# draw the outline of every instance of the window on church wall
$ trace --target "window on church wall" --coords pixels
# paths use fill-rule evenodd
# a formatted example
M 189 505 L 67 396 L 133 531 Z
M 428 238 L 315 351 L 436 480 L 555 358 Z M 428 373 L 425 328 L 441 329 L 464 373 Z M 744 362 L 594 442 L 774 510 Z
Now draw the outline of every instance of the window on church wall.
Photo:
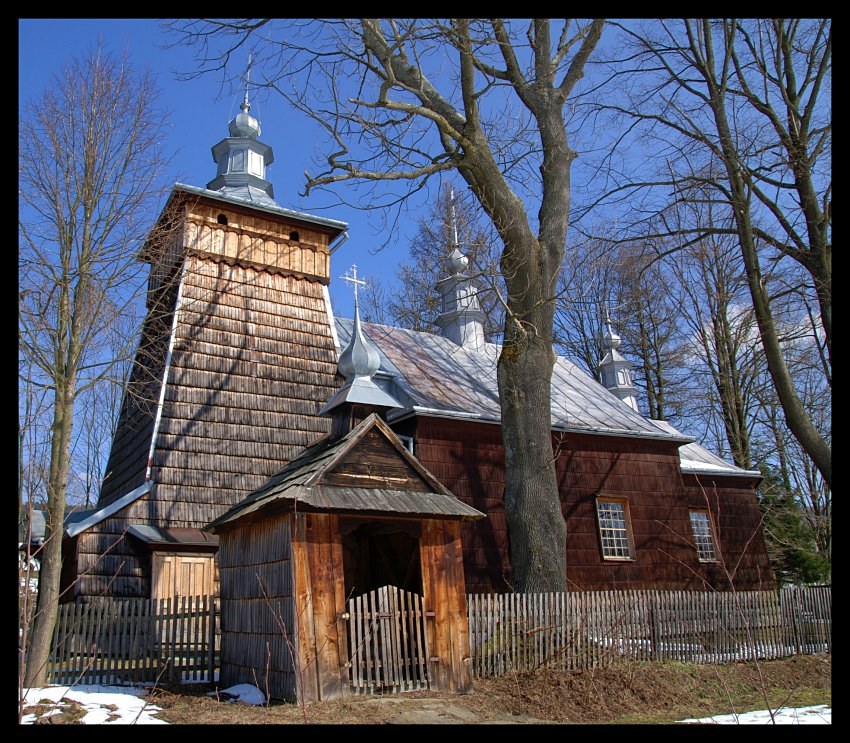
M 690 521 L 699 560 L 703 562 L 713 562 L 717 560 L 714 535 L 710 515 L 707 511 L 692 510 L 690 513 Z
M 628 504 L 624 499 L 597 498 L 596 506 L 601 549 L 603 558 L 607 560 L 626 560 L 633 559 L 634 553 L 632 541 Z

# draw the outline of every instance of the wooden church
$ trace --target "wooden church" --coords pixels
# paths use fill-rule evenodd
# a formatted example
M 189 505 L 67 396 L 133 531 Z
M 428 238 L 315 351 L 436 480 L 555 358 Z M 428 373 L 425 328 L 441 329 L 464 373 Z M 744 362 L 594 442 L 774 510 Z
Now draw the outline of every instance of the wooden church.
M 329 298 L 332 256 L 347 236 L 345 223 L 280 207 L 265 173 L 274 153 L 259 140 L 260 126 L 245 96 L 241 111 L 229 124 L 229 136 L 211 148 L 218 172 L 205 188 L 176 184 L 141 256 L 150 263 L 149 310 L 96 509 L 72 515 L 66 524 L 63 601 L 85 600 L 94 596 L 159 597 L 215 593 L 246 567 L 253 537 L 223 566 L 218 556 L 224 540 L 248 539 L 249 529 L 280 525 L 279 546 L 256 548 L 254 568 L 263 572 L 305 550 L 318 574 L 300 575 L 305 564 L 290 564 L 290 584 L 274 595 L 281 601 L 300 601 L 300 593 L 322 584 L 335 611 L 363 577 L 355 559 L 357 535 L 380 533 L 387 519 L 407 522 L 391 539 L 370 541 L 399 564 L 367 576 L 369 590 L 389 579 L 403 585 L 408 564 L 418 577 L 412 583 L 420 593 L 439 590 L 427 577 L 439 548 L 460 549 L 464 590 L 472 594 L 512 591 L 509 544 L 503 505 L 504 465 L 496 375 L 499 347 L 485 342 L 474 282 L 466 273 L 466 259 L 456 246 L 447 261 L 447 275 L 435 288 L 442 297 L 441 333 L 432 334 L 334 317 Z M 567 571 L 570 590 L 628 589 L 765 590 L 774 589 L 755 493 L 761 475 L 729 464 L 668 425 L 639 414 L 627 360 L 617 350 L 620 341 L 609 327 L 602 386 L 566 358 L 557 358 L 552 383 L 552 442 L 568 534 Z M 377 362 L 369 377 L 370 392 L 382 401 L 367 433 L 358 428 L 367 418 L 340 427 L 339 395 L 348 383 L 343 356 L 360 335 Z M 296 476 L 291 463 L 312 467 L 316 449 L 345 439 L 362 454 L 338 460 L 351 469 L 320 475 L 309 505 L 287 490 L 263 506 L 261 522 L 251 509 L 275 483 Z M 361 476 L 372 485 L 400 470 L 420 504 L 402 518 L 395 512 L 405 501 L 370 494 L 358 503 L 336 497 Z M 323 561 L 339 570 L 332 587 L 320 573 Z M 291 689 L 282 667 L 280 689 Z M 375 497 L 387 508 L 374 510 Z

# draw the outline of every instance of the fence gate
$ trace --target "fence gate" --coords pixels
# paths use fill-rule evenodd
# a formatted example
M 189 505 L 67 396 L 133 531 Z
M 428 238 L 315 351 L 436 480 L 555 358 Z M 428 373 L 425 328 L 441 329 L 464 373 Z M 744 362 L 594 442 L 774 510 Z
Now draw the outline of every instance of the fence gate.
M 350 599 L 348 603 L 350 652 L 350 680 L 352 692 L 362 694 L 382 694 L 429 689 L 427 636 L 422 596 L 388 585 Z

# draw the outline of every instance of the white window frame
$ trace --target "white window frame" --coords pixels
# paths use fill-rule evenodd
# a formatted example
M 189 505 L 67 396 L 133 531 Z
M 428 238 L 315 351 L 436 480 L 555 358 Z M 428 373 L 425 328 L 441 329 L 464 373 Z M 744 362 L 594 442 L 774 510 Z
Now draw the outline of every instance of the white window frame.
M 596 497 L 596 513 L 601 553 L 604 560 L 625 561 L 634 560 L 634 548 L 628 502 L 624 498 Z
M 700 562 L 717 562 L 717 542 L 712 518 L 709 511 L 701 509 L 689 509 L 689 520 L 696 550 Z

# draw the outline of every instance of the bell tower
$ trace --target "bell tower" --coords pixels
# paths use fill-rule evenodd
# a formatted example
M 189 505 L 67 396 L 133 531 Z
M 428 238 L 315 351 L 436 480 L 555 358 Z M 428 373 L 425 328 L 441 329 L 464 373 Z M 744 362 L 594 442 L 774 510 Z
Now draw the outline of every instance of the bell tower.
M 177 183 L 139 256 L 149 264 L 148 312 L 122 407 L 95 515 L 77 528 L 76 572 L 86 576 L 70 589 L 75 596 L 106 594 L 145 597 L 179 591 L 173 584 L 193 554 L 206 586 L 217 544 L 202 528 L 251 493 L 306 446 L 331 429 L 331 421 L 318 412 L 338 389 L 337 354 L 328 289 L 332 246 L 346 238 L 347 223 L 285 208 L 276 201 L 266 170 L 273 160 L 272 147 L 260 141 L 261 123 L 251 114 L 247 86 L 240 113 L 228 123 L 228 136 L 211 148 L 217 172 L 205 188 Z M 106 544 L 112 545 L 108 561 L 100 553 Z

